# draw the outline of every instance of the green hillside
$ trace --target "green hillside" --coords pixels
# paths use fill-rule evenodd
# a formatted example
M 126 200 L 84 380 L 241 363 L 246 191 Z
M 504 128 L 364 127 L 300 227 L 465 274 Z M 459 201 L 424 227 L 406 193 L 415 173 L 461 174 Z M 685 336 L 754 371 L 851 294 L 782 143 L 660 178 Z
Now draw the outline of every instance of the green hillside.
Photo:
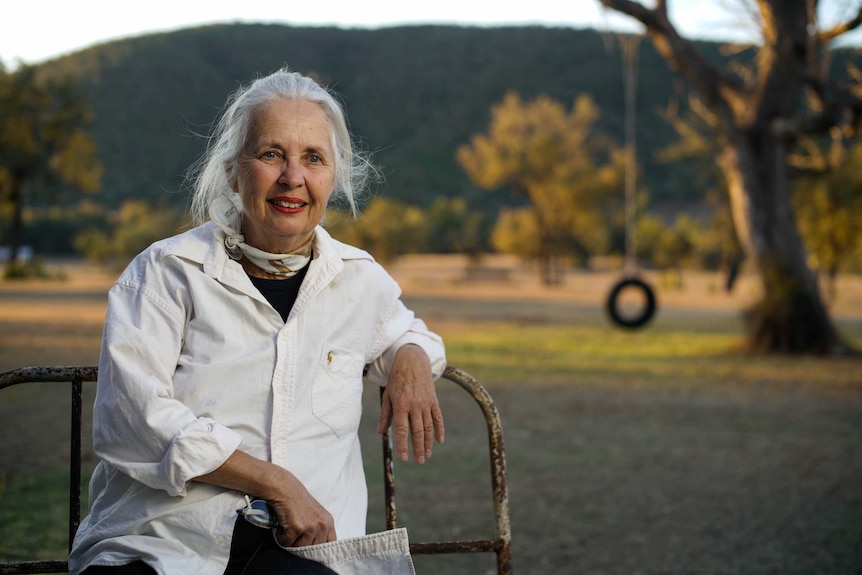
M 475 189 L 453 159 L 456 147 L 487 127 L 490 107 L 512 89 L 528 99 L 544 93 L 569 105 L 579 93 L 589 93 L 603 110 L 599 129 L 622 143 L 623 103 L 622 59 L 613 38 L 593 30 L 536 27 L 492 28 L 434 26 L 398 27 L 372 30 L 235 24 L 201 27 L 110 42 L 41 65 L 46 74 L 71 74 L 81 79 L 97 119 L 94 130 L 105 172 L 100 202 L 113 205 L 132 197 L 184 205 L 183 172 L 203 149 L 205 134 L 229 91 L 253 77 L 287 64 L 299 71 L 315 75 L 342 95 L 353 130 L 374 153 L 386 176 L 384 194 L 424 206 L 438 196 L 464 196 L 475 206 L 496 207 L 510 200 L 503 194 L 491 194 Z M 679 167 L 655 162 L 654 153 L 674 136 L 658 115 L 683 82 L 669 70 L 647 41 L 641 44 L 638 91 L 638 145 L 644 181 L 653 203 L 695 201 L 704 190 L 692 188 L 692 174 Z M 708 54 L 717 58 L 717 45 L 703 44 Z

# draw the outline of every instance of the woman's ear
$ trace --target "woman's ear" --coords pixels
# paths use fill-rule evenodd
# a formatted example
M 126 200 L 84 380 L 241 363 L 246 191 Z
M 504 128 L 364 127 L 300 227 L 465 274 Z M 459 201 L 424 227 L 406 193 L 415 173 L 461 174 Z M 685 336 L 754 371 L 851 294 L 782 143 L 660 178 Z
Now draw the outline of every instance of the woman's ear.
M 238 193 L 237 178 L 237 166 L 236 162 L 225 162 L 224 165 L 225 175 L 228 185 L 233 192 Z

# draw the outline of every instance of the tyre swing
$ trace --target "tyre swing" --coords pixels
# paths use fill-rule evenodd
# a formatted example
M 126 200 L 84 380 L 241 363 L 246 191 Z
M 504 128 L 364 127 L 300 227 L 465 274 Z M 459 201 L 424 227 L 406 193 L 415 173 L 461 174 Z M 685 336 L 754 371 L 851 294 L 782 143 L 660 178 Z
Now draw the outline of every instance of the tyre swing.
M 636 182 L 635 115 L 636 59 L 640 36 L 631 35 L 619 37 L 625 66 L 625 76 L 624 80 L 626 107 L 625 115 L 626 141 L 625 202 L 625 221 L 626 251 L 623 277 L 612 286 L 605 303 L 605 311 L 612 322 L 618 326 L 627 329 L 638 329 L 649 323 L 657 310 L 657 302 L 653 288 L 638 274 L 635 235 L 636 211 Z M 630 310 L 631 306 L 623 303 L 631 299 L 629 294 L 635 294 L 641 299 L 635 311 Z
M 614 284 L 606 300 L 606 311 L 610 319 L 617 325 L 624 328 L 635 329 L 642 327 L 648 323 L 656 312 L 657 306 L 655 295 L 649 284 L 639 277 L 632 275 L 625 276 Z M 633 314 L 621 310 L 621 299 L 625 291 L 626 298 L 629 292 L 639 292 L 643 302 L 639 310 Z

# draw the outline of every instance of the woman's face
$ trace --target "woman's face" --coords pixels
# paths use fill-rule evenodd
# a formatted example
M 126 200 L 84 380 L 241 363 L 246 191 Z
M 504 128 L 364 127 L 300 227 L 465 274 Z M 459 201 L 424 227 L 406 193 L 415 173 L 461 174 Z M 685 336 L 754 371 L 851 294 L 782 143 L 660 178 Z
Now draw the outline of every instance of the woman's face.
M 232 190 L 240 195 L 243 210 L 242 231 L 248 244 L 271 253 L 288 253 L 300 247 L 309 240 L 315 227 L 320 221 L 334 187 L 335 160 L 329 120 L 322 108 L 316 103 L 305 100 L 278 98 L 260 106 L 254 114 L 248 136 L 240 157 L 236 181 L 232 183 Z

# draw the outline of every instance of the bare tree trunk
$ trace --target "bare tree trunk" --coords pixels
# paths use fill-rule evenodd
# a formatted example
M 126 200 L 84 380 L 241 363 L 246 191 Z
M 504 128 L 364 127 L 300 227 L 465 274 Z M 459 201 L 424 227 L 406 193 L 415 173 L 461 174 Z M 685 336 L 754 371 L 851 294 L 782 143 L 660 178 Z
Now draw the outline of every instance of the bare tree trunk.
M 542 284 L 548 287 L 550 287 L 562 284 L 562 268 L 560 260 L 558 256 L 546 254 L 539 258 L 540 266 L 540 275 Z
M 542 284 L 549 287 L 561 283 L 559 269 L 559 257 L 554 235 L 551 227 L 546 221 L 540 210 L 535 210 L 539 236 L 538 241 L 540 254 L 539 258 L 540 272 L 540 276 Z
M 762 289 L 762 299 L 746 311 L 750 347 L 753 351 L 794 353 L 799 352 L 830 353 L 850 350 L 838 334 L 823 303 L 815 276 L 807 264 L 805 248 L 796 228 L 789 196 L 788 170 L 784 145 L 766 129 L 724 132 L 727 139 L 718 162 L 728 182 L 733 217 L 739 238 L 749 256 L 756 264 Z

